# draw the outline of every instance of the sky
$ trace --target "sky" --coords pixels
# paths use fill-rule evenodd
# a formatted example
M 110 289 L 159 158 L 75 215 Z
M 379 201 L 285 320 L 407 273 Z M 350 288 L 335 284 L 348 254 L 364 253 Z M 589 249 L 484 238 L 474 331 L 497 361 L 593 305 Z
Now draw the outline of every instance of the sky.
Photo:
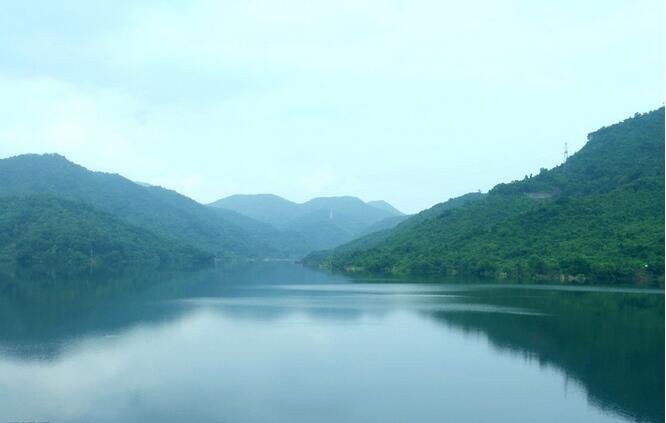
M 0 158 L 27 153 L 57 152 L 90 169 L 118 173 L 131 179 L 174 189 L 205 204 L 232 194 L 273 193 L 300 203 L 316 196 L 354 195 L 366 200 L 383 199 L 410 214 L 467 192 L 487 189 L 561 163 L 565 141 L 571 153 L 582 147 L 589 132 L 664 104 L 664 12 L 661 0 L 473 0 L 469 1 L 423 0 L 270 0 L 222 1 L 218 0 L 116 1 L 89 0 L 25 1 L 4 3 L 0 15 Z

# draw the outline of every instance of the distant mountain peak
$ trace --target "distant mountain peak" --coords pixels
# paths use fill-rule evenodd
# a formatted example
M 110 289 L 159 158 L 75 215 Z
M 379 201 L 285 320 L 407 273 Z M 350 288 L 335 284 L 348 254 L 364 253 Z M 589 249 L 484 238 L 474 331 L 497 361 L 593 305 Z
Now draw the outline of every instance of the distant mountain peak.
M 90 170 L 83 166 L 70 160 L 63 155 L 56 153 L 44 153 L 40 154 L 32 153 L 28 153 L 9 157 L 4 159 L 0 159 L 4 163 L 13 163 L 22 167 L 25 172 L 31 169 L 50 169 L 56 172 L 65 171 L 75 175 L 86 173 L 102 175 L 112 175 L 122 177 L 117 174 Z
M 41 154 L 33 153 L 27 153 L 13 156 L 5 158 L 4 160 L 15 161 L 42 161 L 59 162 L 68 164 L 73 166 L 82 167 L 71 161 L 64 156 L 60 154 L 56 153 L 45 153 Z
M 313 243 L 317 249 L 329 248 L 352 239 L 357 236 L 364 234 L 367 229 L 387 218 L 399 216 L 403 214 L 385 202 L 379 202 L 367 203 L 357 197 L 351 196 L 341 196 L 317 197 L 302 203 L 293 202 L 272 194 L 258 194 L 254 195 L 233 195 L 219 200 L 210 204 L 210 206 L 231 210 L 254 219 L 270 224 L 280 230 L 298 234 Z

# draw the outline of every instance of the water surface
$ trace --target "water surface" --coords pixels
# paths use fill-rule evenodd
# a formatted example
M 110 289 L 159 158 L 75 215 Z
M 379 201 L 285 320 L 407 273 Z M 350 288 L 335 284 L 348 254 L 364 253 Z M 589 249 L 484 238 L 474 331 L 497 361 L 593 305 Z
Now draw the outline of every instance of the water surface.
M 136 274 L 109 280 L 70 281 L 57 288 L 29 283 L 4 285 L 0 301 L 0 421 L 84 421 L 359 422 L 455 421 L 484 422 L 593 422 L 664 421 L 664 292 L 652 291 L 459 283 L 449 280 L 428 284 L 353 280 L 282 263 L 268 263 L 180 275 Z

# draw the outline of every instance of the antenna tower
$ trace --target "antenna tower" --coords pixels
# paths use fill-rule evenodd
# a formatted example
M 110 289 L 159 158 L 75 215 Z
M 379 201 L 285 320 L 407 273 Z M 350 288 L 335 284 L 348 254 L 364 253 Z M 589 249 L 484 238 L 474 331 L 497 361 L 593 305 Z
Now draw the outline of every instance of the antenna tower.
M 564 144 L 563 161 L 564 162 L 566 162 L 569 156 L 568 151 L 568 143 L 565 142 Z

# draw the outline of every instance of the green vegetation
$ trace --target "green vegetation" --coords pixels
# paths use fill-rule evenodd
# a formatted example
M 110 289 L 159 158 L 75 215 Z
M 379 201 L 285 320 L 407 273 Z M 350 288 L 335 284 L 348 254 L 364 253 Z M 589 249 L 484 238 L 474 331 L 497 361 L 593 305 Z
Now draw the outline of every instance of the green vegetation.
M 601 129 L 589 135 L 587 145 L 562 165 L 508 184 L 499 184 L 487 194 L 473 193 L 449 200 L 407 219 L 385 202 L 365 202 L 353 197 L 318 198 L 299 205 L 275 196 L 235 196 L 215 202 L 215 207 L 207 207 L 177 193 L 158 187 L 141 185 L 114 174 L 92 172 L 57 155 L 26 155 L 0 160 L 0 265 L 5 268 L 29 268 L 44 272 L 74 272 L 90 268 L 90 248 L 93 252 L 92 268 L 109 268 L 141 263 L 155 266 L 210 262 L 209 258 L 296 257 L 314 249 L 322 249 L 349 242 L 330 252 L 314 252 L 303 261 L 336 270 L 403 275 L 423 275 L 462 274 L 504 278 L 621 283 L 664 284 L 664 108 Z
M 198 203 L 191 199 L 176 192 L 159 187 L 137 184 L 117 174 L 90 171 L 56 154 L 37 155 L 31 154 L 0 160 L 0 198 L 10 196 L 49 195 L 87 204 L 100 211 L 105 212 L 125 222 L 145 229 L 158 236 L 189 245 L 223 258 L 280 256 L 289 249 L 289 245 L 297 244 L 297 240 L 285 239 L 273 227 L 230 211 L 214 209 Z
M 9 274 L 28 270 L 33 274 L 55 277 L 102 270 L 106 272 L 134 266 L 163 267 L 183 267 L 212 262 L 212 256 L 194 248 L 155 235 L 148 231 L 126 223 L 82 203 L 46 196 L 7 197 L 0 200 L 0 268 Z
M 0 202 L 9 197 L 18 196 L 47 195 L 86 204 L 123 222 L 146 230 L 157 236 L 178 244 L 186 244 L 222 259 L 287 258 L 299 258 L 315 249 L 331 248 L 355 238 L 361 229 L 395 213 L 377 208 L 350 197 L 316 199 L 304 204 L 296 204 L 275 196 L 246 196 L 250 202 L 243 205 L 244 196 L 230 197 L 229 201 L 240 200 L 239 207 L 209 207 L 171 190 L 131 181 L 119 175 L 92 171 L 71 162 L 57 154 L 28 154 L 0 160 Z M 335 219 L 329 218 L 331 208 Z M 276 219 L 283 224 L 274 225 Z M 382 203 L 380 207 L 391 207 Z
M 453 200 L 434 207 L 404 222 L 391 231 L 371 235 L 330 252 L 312 254 L 305 262 L 336 270 L 409 275 L 467 274 L 491 277 L 611 283 L 664 284 L 664 108 L 645 114 L 639 114 L 618 124 L 603 128 L 589 135 L 586 146 L 560 166 L 512 183 L 498 185 L 486 195 L 478 195 L 470 201 Z
M 267 204 L 260 198 L 264 211 L 286 221 L 284 227 L 279 228 L 232 210 L 206 206 L 176 192 L 159 187 L 136 183 L 116 174 L 90 171 L 56 154 L 35 155 L 31 154 L 0 160 L 0 208 L 2 215 L 0 254 L 0 273 L 24 271 L 40 274 L 74 274 L 91 269 L 90 249 L 93 250 L 92 268 L 97 273 L 135 265 L 181 267 L 213 262 L 212 257 L 229 260 L 260 258 L 294 258 L 301 257 L 316 248 L 331 247 L 352 239 L 348 229 L 353 225 L 364 226 L 366 217 L 374 213 L 376 219 L 392 214 L 356 200 L 351 206 L 357 206 L 356 201 L 371 211 L 360 218 L 355 214 L 337 215 L 341 205 L 337 204 L 335 223 L 329 220 L 329 210 L 321 211 L 332 204 L 319 204 L 315 201 L 300 205 L 274 197 L 301 210 L 299 224 L 292 223 L 293 213 L 282 216 L 273 203 Z M 349 205 L 345 198 L 317 200 Z

